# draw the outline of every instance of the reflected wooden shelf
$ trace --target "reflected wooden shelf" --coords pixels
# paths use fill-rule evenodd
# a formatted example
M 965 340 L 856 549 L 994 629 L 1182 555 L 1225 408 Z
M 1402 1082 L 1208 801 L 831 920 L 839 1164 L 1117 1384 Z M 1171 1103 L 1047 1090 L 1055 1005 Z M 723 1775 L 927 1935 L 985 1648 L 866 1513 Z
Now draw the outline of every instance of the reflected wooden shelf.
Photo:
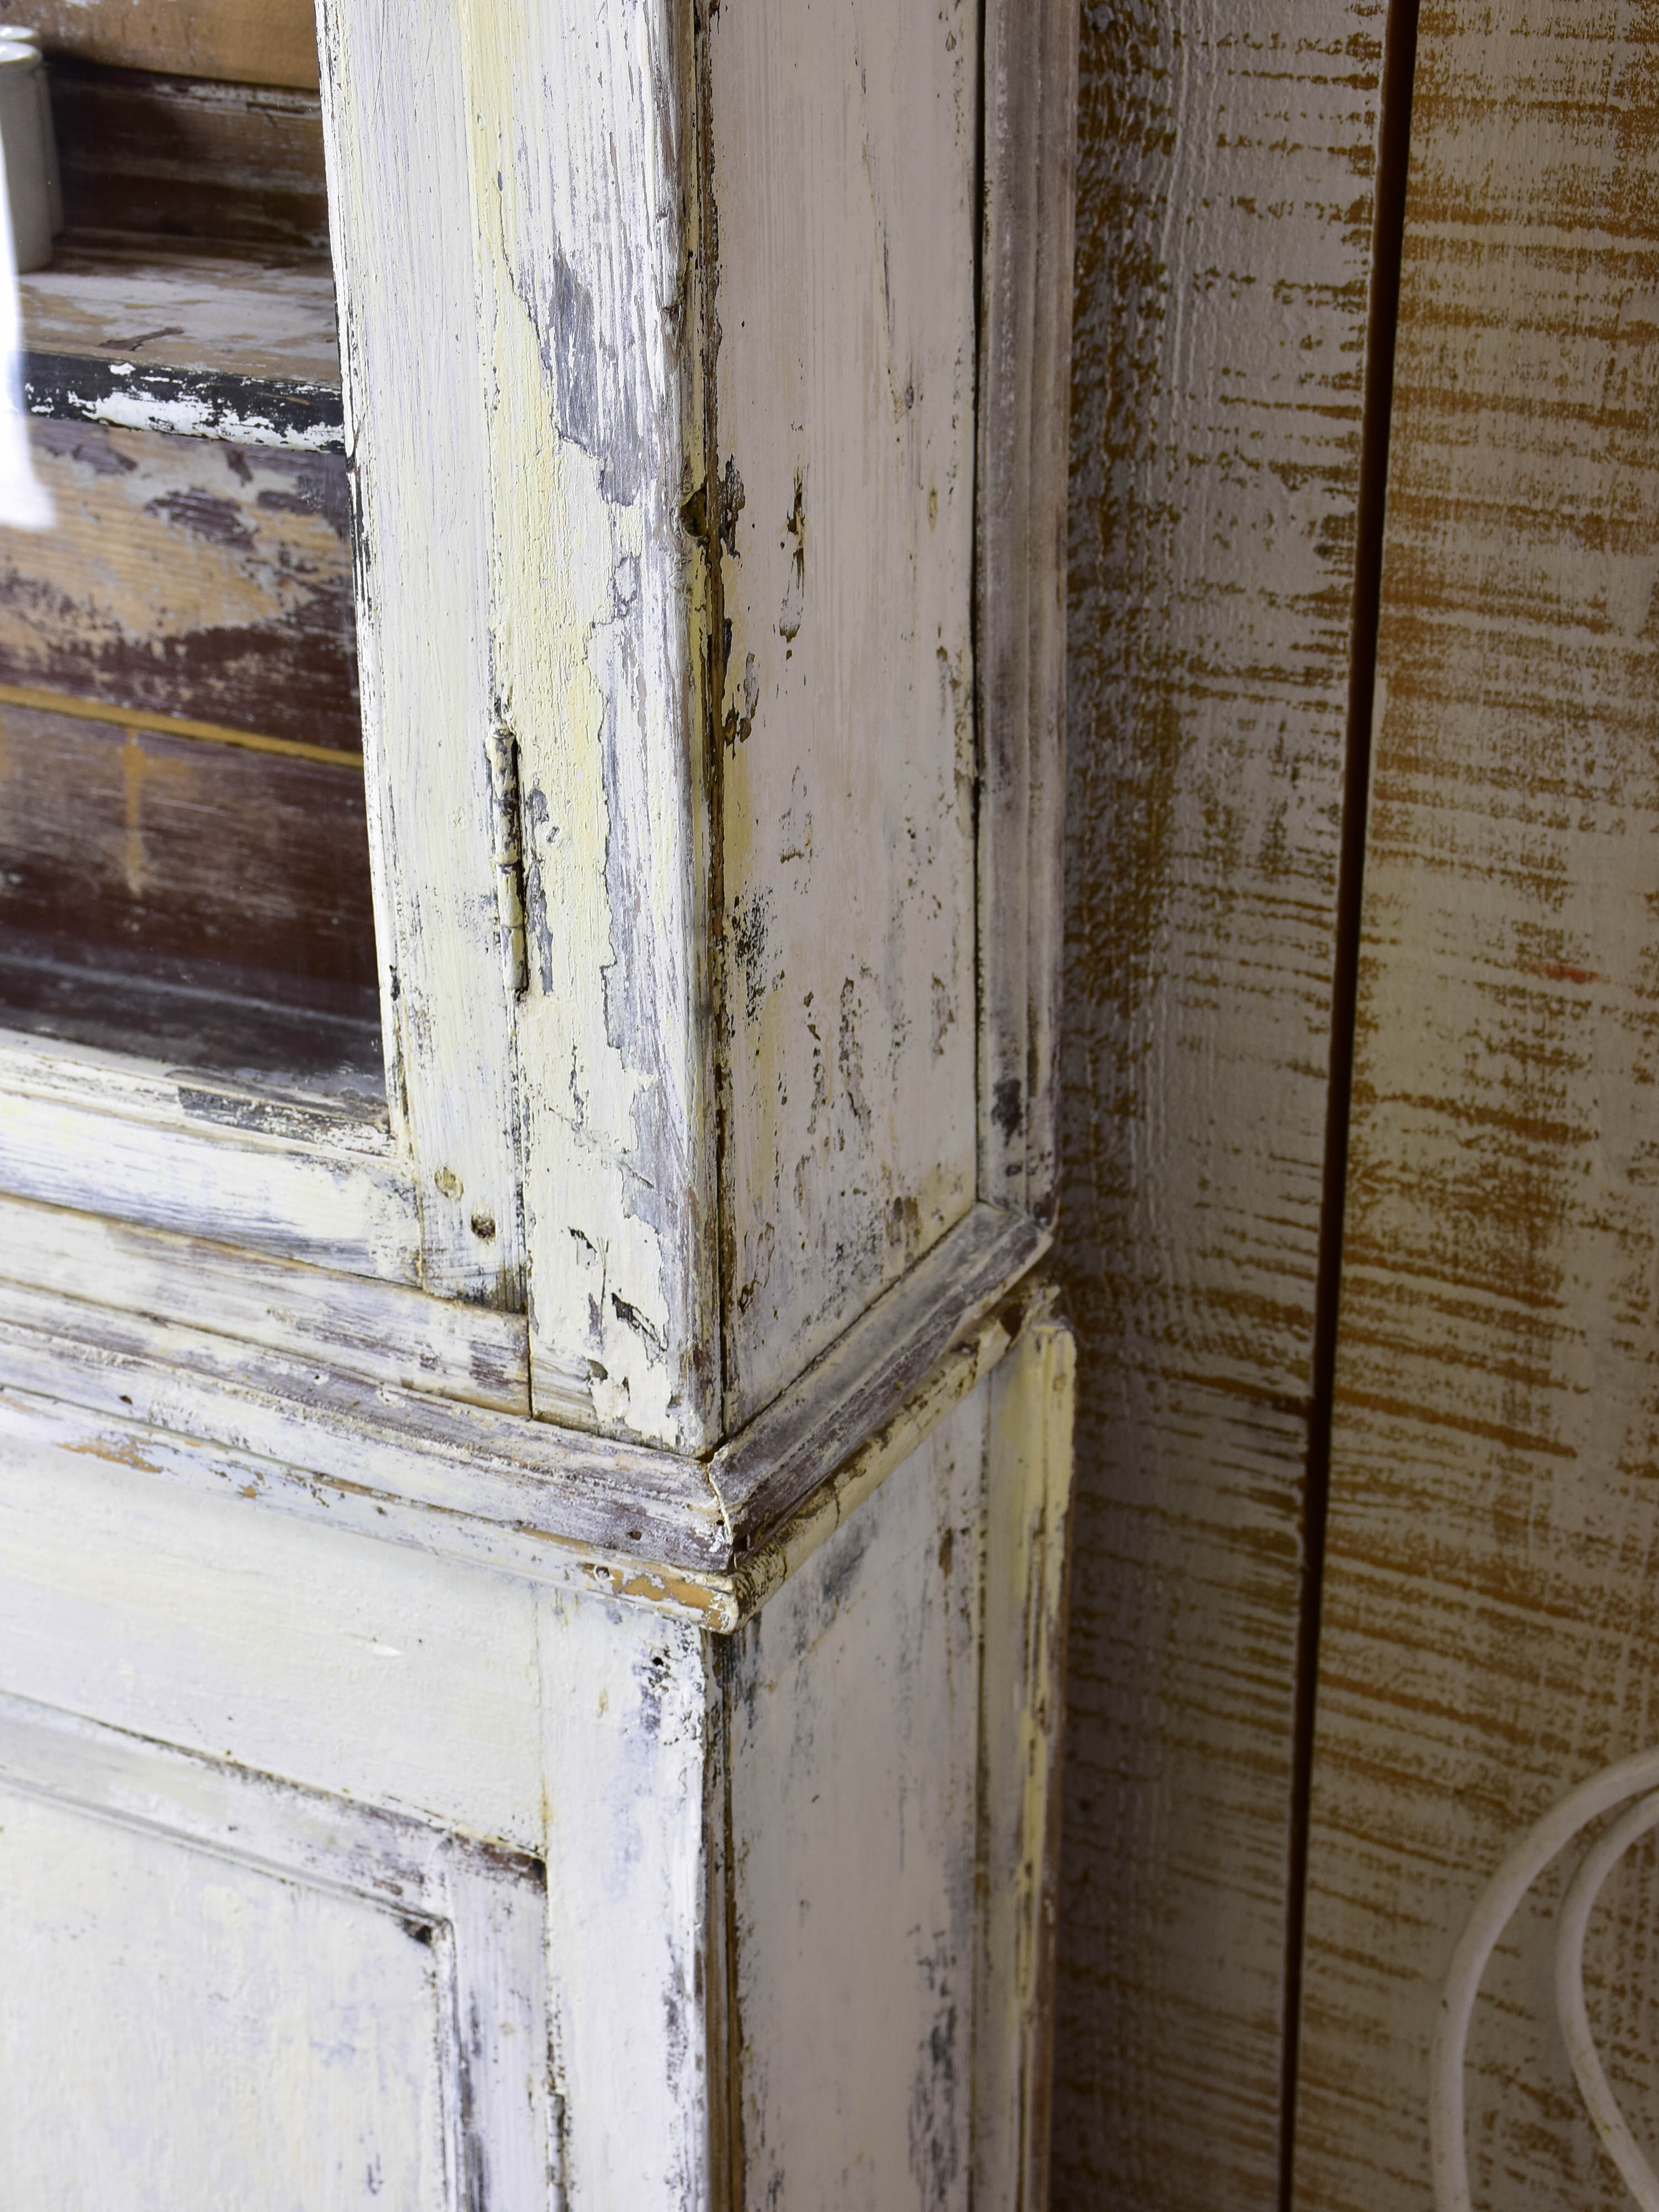
M 343 425 L 332 276 L 326 252 L 202 243 L 111 232 L 65 233 L 51 267 L 23 277 L 25 404 L 34 416 L 321 452 L 343 452 Z
M 85 230 L 66 232 L 50 267 L 23 277 L 23 389 L 40 472 L 58 503 L 58 526 L 38 538 L 7 532 L 0 546 L 0 1018 L 10 1030 L 100 1048 L 379 1093 L 380 1056 L 362 776 L 339 361 L 331 263 L 313 248 Z

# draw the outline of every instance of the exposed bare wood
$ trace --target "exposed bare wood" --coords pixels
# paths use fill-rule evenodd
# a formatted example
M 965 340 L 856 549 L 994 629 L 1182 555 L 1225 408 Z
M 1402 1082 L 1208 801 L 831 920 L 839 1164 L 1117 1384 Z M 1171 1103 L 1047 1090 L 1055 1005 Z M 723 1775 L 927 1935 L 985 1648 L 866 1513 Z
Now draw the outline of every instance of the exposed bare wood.
M 1659 283 L 1659 75 L 1650 16 L 1642 9 L 1432 0 L 1419 20 L 1391 453 L 1312 1831 L 1297 2191 L 1310 2212 L 1428 2203 L 1425 2059 L 1440 1978 L 1476 1891 L 1513 1839 L 1573 1781 L 1655 1739 L 1655 1231 L 1653 853 L 1659 826 L 1653 590 L 1659 568 L 1659 339 L 1647 304 Z M 1474 2202 L 1536 2208 L 1627 2201 L 1596 2154 L 1537 1997 L 1548 1888 L 1495 1962 L 1477 2018 L 1468 2077 Z M 1634 1965 L 1652 1938 L 1652 1861 L 1612 1892 L 1590 2006 L 1616 2084 L 1639 2131 L 1651 2129 L 1651 1995 Z
M 1268 9 L 1103 0 L 1084 11 L 1072 490 L 1064 1260 L 1082 1348 L 1054 2192 L 1066 2212 L 1116 2199 L 1146 2212 L 1264 2212 L 1277 2205 L 1303 1492 L 1322 1188 L 1360 419 L 1383 13 L 1380 0 L 1285 0 Z

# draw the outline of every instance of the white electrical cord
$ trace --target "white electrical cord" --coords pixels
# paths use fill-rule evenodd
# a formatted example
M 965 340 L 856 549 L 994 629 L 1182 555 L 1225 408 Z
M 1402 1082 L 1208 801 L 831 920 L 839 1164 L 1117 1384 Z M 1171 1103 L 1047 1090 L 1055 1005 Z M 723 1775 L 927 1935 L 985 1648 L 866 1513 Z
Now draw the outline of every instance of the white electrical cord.
M 1464 2061 L 1469 2025 L 1483 1972 L 1498 1941 L 1535 1878 L 1588 1824 L 1633 1797 L 1659 1790 L 1659 1746 L 1624 1759 L 1589 1778 L 1547 1812 L 1510 1852 L 1481 1893 L 1457 1944 L 1442 1993 L 1431 2054 L 1430 2132 L 1431 2178 L 1436 2212 L 1471 2212 L 1465 2137 Z M 1644 1829 L 1632 1825 L 1614 1849 L 1613 1839 L 1626 1826 L 1620 1822 L 1592 1850 L 1569 1897 L 1570 1905 L 1583 1887 L 1577 1946 L 1571 1960 L 1582 2019 L 1582 1937 L 1591 1905 L 1613 1862 Z M 1659 2212 L 1659 2194 L 1642 2196 L 1603 2124 L 1606 2115 L 1586 2094 L 1592 2122 L 1646 2212 Z M 1632 2151 L 1635 2146 L 1608 2094 L 1606 2100 Z M 1654 2178 L 1637 2151 L 1643 2174 L 1650 2187 Z M 1562 1954 L 1557 1949 L 1558 1991 L 1561 1986 Z M 1595 2075 L 1607 2087 L 1597 2060 Z M 1646 1825 L 1659 1823 L 1658 1809 Z
M 1639 1799 L 1597 1839 L 1578 1869 L 1559 1913 L 1554 1956 L 1555 1995 L 1558 2016 L 1580 2091 L 1597 2134 L 1643 2212 L 1659 2212 L 1659 2181 L 1626 2122 L 1600 2062 L 1589 2026 L 1583 1985 L 1583 1955 L 1586 1926 L 1597 1898 L 1612 1869 L 1635 1842 L 1659 1824 L 1659 1792 Z

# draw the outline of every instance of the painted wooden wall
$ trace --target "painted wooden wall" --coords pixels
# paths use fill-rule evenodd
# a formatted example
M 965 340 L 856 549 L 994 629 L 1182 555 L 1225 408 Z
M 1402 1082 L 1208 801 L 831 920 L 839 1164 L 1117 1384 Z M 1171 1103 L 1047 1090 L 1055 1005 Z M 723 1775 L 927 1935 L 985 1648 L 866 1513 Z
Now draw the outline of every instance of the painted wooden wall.
M 1071 788 L 1062 1241 L 1082 1345 L 1053 2199 L 1057 2207 L 1262 2208 L 1276 2203 L 1303 1487 L 1315 1304 L 1361 399 L 1383 8 L 1375 0 L 1092 0 L 1085 7 L 1074 381 L 1069 736 Z
M 1659 60 L 1653 8 L 1620 0 L 1433 0 L 1420 17 L 1393 430 L 1314 1795 L 1297 2202 L 1314 2212 L 1427 2205 L 1426 2059 L 1437 1984 L 1479 1886 L 1517 1834 L 1573 1781 L 1659 1736 L 1659 1606 L 1656 1606 L 1659 1099 L 1659 755 L 1655 746 L 1659 559 Z M 1626 2201 L 1581 2120 L 1548 2010 L 1548 1885 L 1490 1969 L 1471 2044 L 1469 2137 L 1477 2205 L 1613 2207 Z M 1591 1938 L 1589 2011 L 1636 2132 L 1655 2136 L 1653 1935 L 1659 1884 L 1650 1850 L 1615 1880 Z

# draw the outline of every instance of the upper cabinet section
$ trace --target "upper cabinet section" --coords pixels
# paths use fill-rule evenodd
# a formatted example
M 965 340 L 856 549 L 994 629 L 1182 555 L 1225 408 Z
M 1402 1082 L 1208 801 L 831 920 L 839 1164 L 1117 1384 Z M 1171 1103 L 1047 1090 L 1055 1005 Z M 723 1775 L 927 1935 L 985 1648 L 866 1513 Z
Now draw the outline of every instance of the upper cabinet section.
M 64 520 L 56 538 L 0 545 L 0 726 L 22 768 L 0 786 L 0 837 L 30 912 L 0 915 L 0 955 L 123 930 L 104 1054 L 143 1054 L 143 1025 L 116 1022 L 143 962 L 242 961 L 253 998 L 293 966 L 314 1018 L 356 1026 L 346 1085 L 273 1055 L 215 1059 L 174 1024 L 143 1070 L 13 1057 L 0 1068 L 0 1189 L 366 1273 L 524 1316 L 532 1411 L 543 1418 L 700 1454 L 755 1419 L 904 1278 L 1040 1248 L 1049 1222 L 1074 9 L 1048 0 L 330 0 L 290 4 L 59 3 L 41 17 L 78 228 L 27 287 L 25 387 Z M 61 1006 L 9 1024 L 76 1044 Z M 107 815 L 84 868 L 76 791 Z M 159 1112 L 167 1171 L 146 1172 L 146 1121 Z M 46 806 L 33 765 L 51 759 L 63 802 Z
M 1048 804 L 1059 687 L 1048 671 L 1044 724 L 1002 741 L 1021 757 L 993 797 L 1000 866 L 1018 844 L 1011 912 L 983 878 L 980 831 L 986 799 L 974 664 L 982 64 L 978 10 L 931 0 L 455 0 L 413 38 L 395 0 L 324 0 L 319 13 L 349 424 L 362 501 L 363 699 L 371 775 L 380 793 L 381 920 L 401 1099 L 422 1179 L 426 1279 L 458 1294 L 525 1299 L 538 1411 L 696 1450 L 753 1416 L 982 1199 L 1042 1212 L 1026 1182 L 982 1188 L 980 1044 L 984 1006 L 1029 996 L 1032 912 L 1059 896 Z M 1060 301 L 1069 280 L 1069 22 L 1009 40 L 1030 102 L 1066 116 L 1039 151 L 1065 179 L 1044 268 Z M 1038 654 L 1059 650 L 1059 507 L 1010 562 L 1049 611 Z M 1027 1079 L 1043 1085 L 1046 1035 L 1030 1024 L 997 1158 L 1025 1147 Z M 1005 348 L 1030 380 L 1034 279 Z M 988 191 L 1030 195 L 1035 156 L 1005 183 L 992 119 Z

